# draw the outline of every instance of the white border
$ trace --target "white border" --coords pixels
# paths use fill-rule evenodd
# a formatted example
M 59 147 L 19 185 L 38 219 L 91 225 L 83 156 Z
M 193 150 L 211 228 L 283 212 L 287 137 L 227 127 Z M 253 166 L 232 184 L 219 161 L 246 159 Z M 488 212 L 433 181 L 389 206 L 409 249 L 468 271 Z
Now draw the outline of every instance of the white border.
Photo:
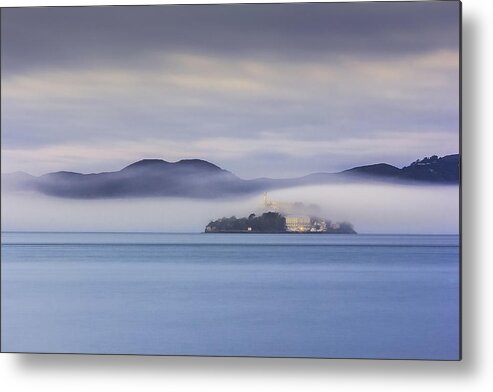
M 200 358 L 40 355 L 0 354 L 0 384 L 5 391 L 119 391 L 226 391 L 362 391 L 465 391 L 469 392 L 490 390 L 493 383 L 492 365 L 493 361 L 493 258 L 491 242 L 492 228 L 493 185 L 491 181 L 493 166 L 492 80 L 493 54 L 491 47 L 493 40 L 493 2 L 489 0 L 463 0 L 463 216 L 464 360 L 460 362 L 416 362 L 396 361 Z M 129 4 L 162 4 L 166 1 L 98 1 L 0 0 L 0 6 L 93 5 Z M 212 2 L 187 0 L 179 3 L 202 4 Z

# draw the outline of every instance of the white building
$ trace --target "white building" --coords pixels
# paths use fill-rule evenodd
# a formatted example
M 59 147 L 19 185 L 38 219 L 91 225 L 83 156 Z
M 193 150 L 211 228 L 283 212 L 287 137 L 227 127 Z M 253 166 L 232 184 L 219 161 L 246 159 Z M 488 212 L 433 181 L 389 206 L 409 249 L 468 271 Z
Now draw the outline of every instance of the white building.
M 286 230 L 290 232 L 305 232 L 310 231 L 312 227 L 311 223 L 311 219 L 309 216 L 295 215 L 289 215 L 287 216 L 286 217 Z

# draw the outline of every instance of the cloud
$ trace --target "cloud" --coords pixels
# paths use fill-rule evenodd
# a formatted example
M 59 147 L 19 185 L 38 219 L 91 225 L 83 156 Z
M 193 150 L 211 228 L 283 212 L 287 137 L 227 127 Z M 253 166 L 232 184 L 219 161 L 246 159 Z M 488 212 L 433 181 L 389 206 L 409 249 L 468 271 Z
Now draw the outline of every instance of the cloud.
M 155 156 L 171 160 L 189 157 L 201 158 L 222 164 L 246 177 L 332 170 L 352 166 L 347 157 L 353 153 L 353 162 L 366 163 L 383 160 L 402 165 L 423 155 L 458 152 L 458 6 L 445 2 L 421 3 L 341 5 L 311 5 L 195 7 L 153 7 L 7 10 L 2 18 L 2 171 L 23 170 L 39 173 L 54 170 L 105 170 L 136 159 Z M 263 173 L 255 164 L 244 164 L 262 156 Z M 311 163 L 299 163 L 311 155 Z
M 326 53 L 336 57 L 342 54 L 357 54 L 375 58 L 390 57 L 440 49 L 458 50 L 459 3 L 455 2 L 423 2 L 340 4 L 292 4 L 169 6 L 153 7 L 78 7 L 6 9 L 2 13 L 2 49 L 7 56 L 2 56 L 2 70 L 7 73 L 21 73 L 29 69 L 50 68 L 55 64 L 66 67 L 119 62 L 142 64 L 149 53 L 183 51 L 205 55 L 254 58 L 267 55 L 292 62 L 308 58 L 315 59 Z

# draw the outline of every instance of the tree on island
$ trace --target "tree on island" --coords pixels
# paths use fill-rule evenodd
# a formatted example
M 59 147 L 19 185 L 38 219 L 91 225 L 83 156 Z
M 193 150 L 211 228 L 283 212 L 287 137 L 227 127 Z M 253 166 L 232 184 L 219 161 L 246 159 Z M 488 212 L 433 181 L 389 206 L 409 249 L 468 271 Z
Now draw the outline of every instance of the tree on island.
M 284 216 L 276 212 L 267 212 L 258 217 L 254 214 L 250 214 L 248 218 L 237 218 L 233 216 L 229 218 L 225 217 L 209 223 L 206 228 L 206 232 L 249 232 L 272 233 L 281 233 L 286 231 L 286 221 Z

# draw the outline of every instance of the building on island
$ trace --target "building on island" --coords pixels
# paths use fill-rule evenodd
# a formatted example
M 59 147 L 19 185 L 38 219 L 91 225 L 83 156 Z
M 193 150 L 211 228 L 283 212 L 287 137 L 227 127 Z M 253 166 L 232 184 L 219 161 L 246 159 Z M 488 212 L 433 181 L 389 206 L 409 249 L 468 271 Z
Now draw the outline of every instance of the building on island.
M 271 211 L 278 212 L 284 215 L 286 219 L 286 232 L 322 232 L 326 231 L 328 225 L 326 221 L 322 219 L 313 217 L 313 215 L 305 215 L 308 211 L 302 203 L 290 203 L 272 200 L 268 196 L 266 192 L 263 195 L 263 211 Z M 304 209 L 305 214 L 302 213 Z
M 264 211 L 273 211 L 278 212 L 290 210 L 293 206 L 293 204 L 280 201 L 276 201 L 269 198 L 267 192 L 264 192 L 263 197 L 263 207 Z
M 286 231 L 291 232 L 325 232 L 327 229 L 327 224 L 325 220 L 317 218 L 313 218 L 305 215 L 287 215 L 286 218 Z
M 309 216 L 289 215 L 287 216 L 286 217 L 286 230 L 290 232 L 306 232 L 310 231 L 311 227 L 311 220 Z

